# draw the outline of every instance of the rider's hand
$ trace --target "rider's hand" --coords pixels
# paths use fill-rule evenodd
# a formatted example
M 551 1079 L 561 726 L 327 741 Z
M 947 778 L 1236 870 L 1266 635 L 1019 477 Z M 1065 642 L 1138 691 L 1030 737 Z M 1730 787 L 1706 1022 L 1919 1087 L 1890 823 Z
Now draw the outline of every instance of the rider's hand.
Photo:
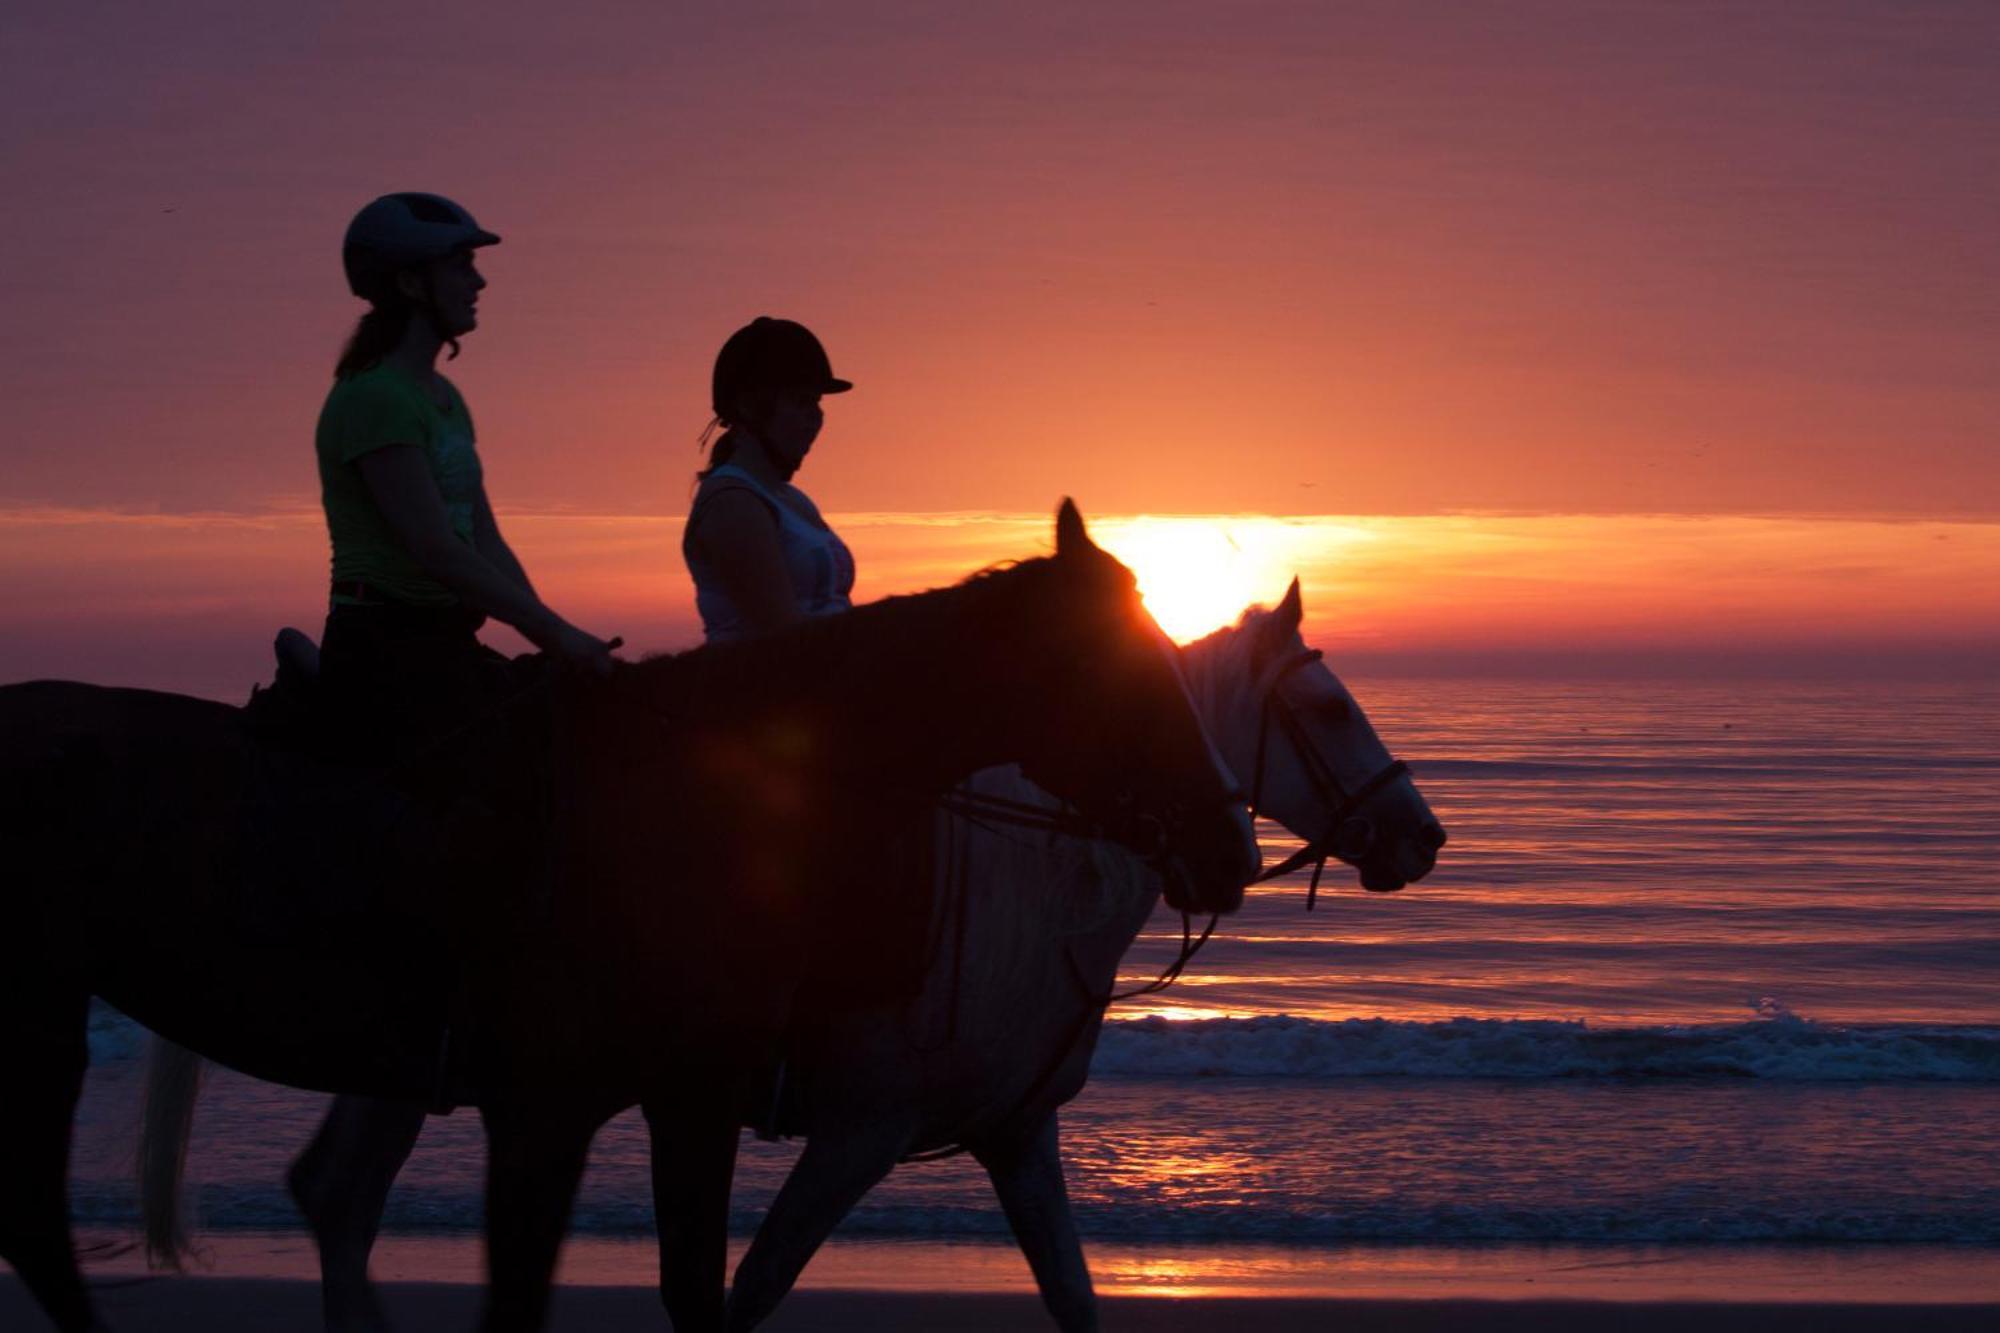
M 613 665 L 612 652 L 623 645 L 622 637 L 614 637 L 607 642 L 566 623 L 557 634 L 550 648 L 555 655 L 569 664 L 585 669 L 600 679 L 612 675 Z

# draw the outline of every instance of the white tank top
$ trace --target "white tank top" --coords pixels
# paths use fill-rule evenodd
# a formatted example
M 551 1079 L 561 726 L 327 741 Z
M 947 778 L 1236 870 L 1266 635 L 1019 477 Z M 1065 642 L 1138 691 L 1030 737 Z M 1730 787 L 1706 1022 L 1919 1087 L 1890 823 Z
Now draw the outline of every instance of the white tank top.
M 683 555 L 694 581 L 697 607 L 708 642 L 741 638 L 745 632 L 739 612 L 723 590 L 710 564 L 688 538 L 704 499 L 722 489 L 744 488 L 761 500 L 774 516 L 781 550 L 799 610 L 810 617 L 850 610 L 855 570 L 850 550 L 825 524 L 811 500 L 794 485 L 781 484 L 784 500 L 747 472 L 729 463 L 714 467 L 703 481 L 683 536 Z

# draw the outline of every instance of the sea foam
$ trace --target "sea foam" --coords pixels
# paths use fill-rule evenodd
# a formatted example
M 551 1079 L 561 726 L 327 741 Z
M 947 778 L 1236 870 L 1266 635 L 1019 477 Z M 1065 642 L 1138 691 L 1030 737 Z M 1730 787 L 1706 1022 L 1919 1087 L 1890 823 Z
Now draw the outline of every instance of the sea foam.
M 1963 1025 L 1829 1025 L 1794 1016 L 1778 1007 L 1756 1021 L 1729 1024 L 1598 1027 L 1581 1021 L 1459 1018 L 1428 1022 L 1377 1019 L 1317 1020 L 1287 1015 L 1189 1020 L 1150 1017 L 1106 1023 L 1093 1066 L 1095 1075 L 1134 1077 L 1242 1076 L 1267 1078 L 1395 1076 L 1437 1078 L 1748 1078 L 1786 1081 L 1893 1082 L 1897 1081 L 2000 1082 L 2000 1028 Z

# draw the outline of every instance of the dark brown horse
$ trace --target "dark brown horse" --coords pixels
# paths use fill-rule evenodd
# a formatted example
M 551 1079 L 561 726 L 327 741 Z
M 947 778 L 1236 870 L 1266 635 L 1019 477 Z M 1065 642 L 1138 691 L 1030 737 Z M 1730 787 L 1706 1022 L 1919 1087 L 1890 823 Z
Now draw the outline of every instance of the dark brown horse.
M 718 1159 L 678 1182 L 693 1218 L 714 1214 L 713 1270 L 687 1276 L 690 1327 L 721 1313 L 720 1239 L 734 1130 L 784 1029 L 826 911 L 866 907 L 871 859 L 953 784 L 980 767 L 1014 760 L 1118 838 L 1172 862 L 1177 893 L 1200 910 L 1232 909 L 1256 863 L 1240 795 L 1208 746 L 1163 639 L 1139 605 L 1129 573 L 1094 546 L 1067 503 L 1057 521 L 1057 551 L 932 593 L 886 601 L 755 643 L 717 646 L 622 668 L 608 684 L 557 680 L 433 771 L 399 773 L 393 789 L 299 758 L 276 765 L 247 734 L 238 710 L 178 696 L 50 682 L 0 688 L 1 826 L 12 872 L 0 898 L 0 1004 L 18 1060 L 0 1104 L 0 1249 L 65 1333 L 98 1328 L 72 1254 L 64 1188 L 66 1138 L 85 1064 L 85 1007 L 97 994 L 167 1038 L 249 1074 L 305 1088 L 479 1107 L 489 1134 L 487 1331 L 540 1328 L 554 1262 L 591 1137 L 609 1115 L 642 1100 L 674 1117 Z M 326 893 L 330 864 L 350 894 Z

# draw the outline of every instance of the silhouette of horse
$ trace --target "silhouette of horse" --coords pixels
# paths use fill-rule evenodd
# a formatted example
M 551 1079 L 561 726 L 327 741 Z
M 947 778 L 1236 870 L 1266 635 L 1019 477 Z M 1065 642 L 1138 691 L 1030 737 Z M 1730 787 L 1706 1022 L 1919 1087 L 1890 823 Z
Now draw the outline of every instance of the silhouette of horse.
M 0 1102 L 0 1250 L 64 1333 L 99 1328 L 75 1262 L 65 1199 L 67 1140 L 84 1067 L 86 1006 L 96 994 L 168 1039 L 253 1076 L 326 1091 L 479 1106 L 488 1135 L 486 1331 L 540 1328 L 558 1249 L 591 1137 L 608 1116 L 644 1099 L 693 1132 L 728 1124 L 727 1153 L 712 1134 L 691 1144 L 683 1200 L 695 1215 L 722 1217 L 736 1125 L 781 1034 L 822 913 L 864 909 L 869 856 L 973 770 L 1015 760 L 1114 835 L 1174 866 L 1173 891 L 1195 910 L 1233 910 L 1255 865 L 1247 816 L 1199 726 L 1165 640 L 1140 607 L 1130 574 L 1091 543 L 1073 505 L 1058 514 L 1056 554 L 751 641 L 621 667 L 608 683 L 555 678 L 521 730 L 547 745 L 508 743 L 436 781 L 413 781 L 381 810 L 335 798 L 371 784 L 298 761 L 288 770 L 322 820 L 283 821 L 294 857 L 273 857 L 260 786 L 272 773 L 234 708 L 179 696 L 48 681 L 0 688 L 0 826 L 14 871 L 0 897 L 0 1002 L 16 1063 Z M 351 886 L 357 907 L 293 900 L 300 865 L 369 846 L 380 882 Z M 840 903 L 807 886 L 840 885 Z
M 726 1328 L 748 1331 L 770 1313 L 838 1222 L 901 1158 L 963 1146 L 985 1167 L 1054 1320 L 1067 1333 L 1097 1329 L 1094 1293 L 1069 1208 L 1059 1156 L 1057 1108 L 1081 1091 L 1120 960 L 1153 910 L 1162 888 L 1157 874 L 1124 849 L 1104 842 L 1026 834 L 972 814 L 951 817 L 939 934 L 959 944 L 937 949 L 918 1000 L 908 1007 L 825 1012 L 792 1040 L 792 1098 L 782 1125 L 808 1142 L 734 1275 Z M 1400 762 L 1393 761 L 1347 689 L 1300 640 L 1301 599 L 1296 581 L 1280 604 L 1185 648 L 1183 664 L 1200 713 L 1232 769 L 1256 782 L 1259 810 L 1304 839 L 1307 845 L 1274 873 L 1333 854 L 1355 866 L 1365 887 L 1388 891 L 1429 873 L 1446 836 Z M 1058 803 L 1010 769 L 976 776 L 981 791 L 1053 809 Z
M 794 1029 L 780 1127 L 809 1136 L 808 1146 L 738 1271 L 729 1306 L 729 1327 L 748 1328 L 769 1313 L 837 1222 L 900 1158 L 956 1145 L 968 1147 L 987 1168 L 1049 1305 L 1063 1329 L 1094 1328 L 1094 1297 L 1069 1215 L 1057 1152 L 1055 1108 L 1080 1090 L 1119 960 L 1154 907 L 1162 884 L 1145 862 L 1114 844 L 1037 830 L 1016 808 L 1056 813 L 1060 804 L 1010 767 L 975 774 L 976 797 L 944 821 L 935 947 L 920 995 L 906 1007 L 853 1007 Z M 1183 650 L 1183 666 L 1200 715 L 1233 771 L 1257 783 L 1259 811 L 1304 838 L 1306 846 L 1271 873 L 1281 873 L 1331 852 L 1354 865 L 1365 885 L 1386 891 L 1427 875 L 1446 836 L 1401 765 L 1393 761 L 1349 693 L 1298 636 L 1303 607 L 1296 582 L 1276 609 L 1260 612 Z M 673 1134 L 661 1135 L 654 1158 L 669 1183 L 685 1172 Z M 329 1293 L 329 1310 L 377 1309 L 371 1292 Z M 159 1098 L 179 1124 L 194 1091 L 183 1082 Z M 662 1220 L 667 1236 L 692 1236 L 699 1227 L 670 1215 Z M 691 1261 L 670 1249 L 662 1263 L 669 1284 Z M 327 1284 L 366 1287 L 365 1275 L 328 1271 Z M 698 1319 L 675 1292 L 676 1327 Z M 373 1236 L 374 1218 L 350 1218 L 357 1233 Z M 163 1206 L 148 1190 L 149 1214 Z

